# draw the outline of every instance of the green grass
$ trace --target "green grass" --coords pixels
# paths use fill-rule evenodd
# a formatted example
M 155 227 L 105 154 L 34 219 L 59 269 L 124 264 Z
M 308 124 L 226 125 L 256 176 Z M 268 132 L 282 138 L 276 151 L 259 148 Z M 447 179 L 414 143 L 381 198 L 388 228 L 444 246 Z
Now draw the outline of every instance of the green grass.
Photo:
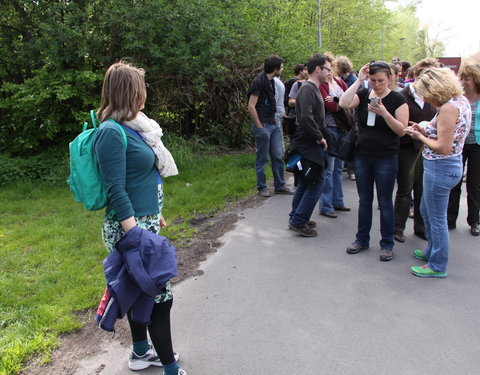
M 17 374 L 26 360 L 36 355 L 48 361 L 49 355 L 58 343 L 57 338 L 59 334 L 77 329 L 81 324 L 73 312 L 96 306 L 103 292 L 104 284 L 102 261 L 106 254 L 101 238 L 101 226 L 104 211 L 90 212 L 75 202 L 68 188 L 36 183 L 20 183 L 0 190 L 0 375 Z M 169 223 L 176 222 L 180 224 L 170 226 L 162 233 L 177 243 L 195 235 L 195 230 L 188 225 L 188 219 L 199 213 L 206 213 L 225 207 L 227 203 L 255 192 L 254 154 L 234 154 L 222 156 L 197 156 L 187 152 L 175 155 L 181 174 L 164 180 L 165 202 L 163 215 Z

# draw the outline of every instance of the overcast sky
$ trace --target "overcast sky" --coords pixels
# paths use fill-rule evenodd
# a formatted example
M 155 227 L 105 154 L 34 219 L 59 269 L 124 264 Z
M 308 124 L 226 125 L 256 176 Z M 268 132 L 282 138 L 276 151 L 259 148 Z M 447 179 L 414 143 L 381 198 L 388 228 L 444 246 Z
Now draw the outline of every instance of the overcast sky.
M 446 44 L 445 57 L 467 57 L 475 53 L 480 51 L 480 0 L 454 0 L 450 1 L 434 0 L 421 0 L 421 4 L 417 8 L 417 16 L 421 24 L 428 24 L 433 36 L 438 34 L 440 39 Z M 394 1 L 384 0 L 388 8 L 395 8 L 397 3 L 404 4 L 409 3 L 409 0 L 400 0 Z

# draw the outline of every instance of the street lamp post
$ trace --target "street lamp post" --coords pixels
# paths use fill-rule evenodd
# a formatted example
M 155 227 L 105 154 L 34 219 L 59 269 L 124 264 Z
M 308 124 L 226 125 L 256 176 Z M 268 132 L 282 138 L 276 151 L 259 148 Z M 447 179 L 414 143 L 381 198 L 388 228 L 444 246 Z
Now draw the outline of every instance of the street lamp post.
M 403 60 L 403 48 L 404 40 L 407 39 L 403 37 L 399 39 L 400 41 L 400 55 L 399 53 L 400 60 Z
M 321 8 L 320 6 L 321 0 L 317 0 L 318 16 L 318 48 L 321 49 L 322 45 L 321 25 Z

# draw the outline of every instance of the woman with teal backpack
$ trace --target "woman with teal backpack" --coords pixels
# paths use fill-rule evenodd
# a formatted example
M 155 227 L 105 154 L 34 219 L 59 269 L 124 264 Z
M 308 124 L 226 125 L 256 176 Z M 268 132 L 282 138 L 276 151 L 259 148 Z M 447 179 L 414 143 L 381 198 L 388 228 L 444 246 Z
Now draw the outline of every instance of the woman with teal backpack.
M 162 177 L 167 177 L 178 173 L 174 160 L 161 141 L 162 131 L 159 125 L 141 112 L 144 107 L 146 99 L 146 87 L 144 77 L 145 71 L 123 62 L 113 64 L 107 71 L 103 84 L 100 108 L 97 112 L 97 116 L 102 123 L 95 138 L 94 147 L 107 193 L 108 203 L 102 233 L 104 242 L 109 252 L 113 251 L 116 243 L 127 232 L 136 226 L 157 234 L 166 224 L 161 214 L 163 203 Z M 170 312 L 173 300 L 171 285 L 167 283 L 162 294 L 156 296 L 150 324 L 146 326 L 133 321 L 130 313 L 127 314 L 133 342 L 129 363 L 130 370 L 140 370 L 152 366 L 163 366 L 165 375 L 186 375 L 185 371 L 178 367 L 178 353 L 173 352 L 170 325 Z M 116 122 L 122 125 L 127 138 L 127 148 L 125 149 L 123 135 Z M 147 336 L 147 328 L 153 346 L 149 342 Z

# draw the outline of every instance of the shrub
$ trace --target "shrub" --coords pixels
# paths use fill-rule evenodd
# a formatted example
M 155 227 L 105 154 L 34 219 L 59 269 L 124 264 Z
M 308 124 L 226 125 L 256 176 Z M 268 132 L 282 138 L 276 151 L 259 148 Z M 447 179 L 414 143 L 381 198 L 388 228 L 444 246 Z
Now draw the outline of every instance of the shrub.
M 68 177 L 69 167 L 68 153 L 64 150 L 56 148 L 46 151 L 34 156 L 22 157 L 12 157 L 5 155 L 0 155 L 0 169 L 2 172 L 0 175 L 0 187 L 14 184 L 23 181 L 43 181 L 57 186 L 66 185 L 66 181 Z

